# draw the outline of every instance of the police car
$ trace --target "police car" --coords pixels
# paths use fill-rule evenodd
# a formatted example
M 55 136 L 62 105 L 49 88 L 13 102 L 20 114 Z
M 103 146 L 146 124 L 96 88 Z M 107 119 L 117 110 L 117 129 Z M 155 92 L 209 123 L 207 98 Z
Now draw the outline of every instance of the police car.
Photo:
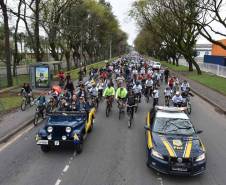
M 206 168 L 206 151 L 204 145 L 200 139 L 199 135 L 203 131 L 197 131 L 194 127 L 189 118 L 184 112 L 184 108 L 164 107 L 156 106 L 155 109 L 151 110 L 147 115 L 145 128 L 147 144 L 147 166 L 152 168 L 160 172 L 168 174 L 181 175 L 187 175 L 191 176 L 198 175 L 204 172 Z

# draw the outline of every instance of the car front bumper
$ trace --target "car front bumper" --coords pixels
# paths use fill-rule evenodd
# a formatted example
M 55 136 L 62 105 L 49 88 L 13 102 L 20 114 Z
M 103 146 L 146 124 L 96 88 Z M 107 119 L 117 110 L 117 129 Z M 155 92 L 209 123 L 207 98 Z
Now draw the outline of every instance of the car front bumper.
M 162 173 L 173 175 L 190 176 L 195 176 L 204 173 L 206 169 L 206 160 L 205 160 L 198 162 L 192 162 L 192 160 L 189 162 L 176 163 L 175 160 L 170 159 L 167 161 L 160 159 L 157 158 L 151 155 L 149 151 L 148 155 L 148 159 L 147 163 L 148 167 L 150 167 Z
M 38 145 L 53 146 L 57 146 L 55 147 L 68 144 L 72 144 L 77 145 L 75 144 L 80 144 L 80 140 L 54 140 L 40 139 L 41 140 L 37 140 L 36 144 Z

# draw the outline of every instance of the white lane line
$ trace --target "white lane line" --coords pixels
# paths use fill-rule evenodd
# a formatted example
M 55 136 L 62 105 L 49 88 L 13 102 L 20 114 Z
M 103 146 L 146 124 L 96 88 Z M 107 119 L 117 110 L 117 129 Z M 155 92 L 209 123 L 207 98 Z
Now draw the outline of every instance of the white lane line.
M 68 166 L 67 164 L 63 170 L 63 171 L 65 174 L 68 170 L 69 168 L 69 164 Z
M 62 180 L 58 179 L 55 184 L 56 185 L 60 185 L 61 181 Z
M 160 176 L 159 178 L 157 178 L 160 183 L 160 185 L 163 185 L 163 180 Z
M 0 153 L 2 151 L 12 144 L 21 137 L 28 132 L 33 128 L 33 125 L 30 126 L 25 130 L 19 134 L 18 134 L 6 143 L 1 146 L 0 149 Z

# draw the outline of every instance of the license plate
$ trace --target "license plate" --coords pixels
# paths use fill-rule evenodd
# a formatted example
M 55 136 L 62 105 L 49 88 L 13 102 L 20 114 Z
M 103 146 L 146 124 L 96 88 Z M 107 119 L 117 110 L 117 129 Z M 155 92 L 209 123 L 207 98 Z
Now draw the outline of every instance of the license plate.
M 189 170 L 186 168 L 176 167 L 172 167 L 172 170 L 175 171 L 187 172 Z
M 61 145 L 60 144 L 59 141 L 54 141 L 54 145 L 57 146 Z
M 48 140 L 41 140 L 37 141 L 37 144 L 40 145 L 48 145 Z

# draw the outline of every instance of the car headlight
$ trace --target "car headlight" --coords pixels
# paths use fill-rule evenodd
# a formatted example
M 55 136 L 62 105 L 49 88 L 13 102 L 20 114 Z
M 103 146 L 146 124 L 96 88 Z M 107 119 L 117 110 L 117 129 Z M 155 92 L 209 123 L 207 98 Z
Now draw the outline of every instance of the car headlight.
M 196 158 L 196 162 L 197 162 L 201 161 L 205 159 L 205 153 L 202 154 Z
M 72 127 L 66 127 L 66 132 L 69 133 L 70 133 L 72 129 L 70 128 Z
M 48 140 L 52 140 L 52 135 L 48 135 L 47 138 Z
M 53 127 L 49 126 L 47 129 L 47 130 L 50 134 L 53 130 Z
M 153 148 L 152 150 L 152 156 L 153 156 L 160 159 L 164 159 L 162 155 L 163 154 L 161 154 L 155 150 Z

